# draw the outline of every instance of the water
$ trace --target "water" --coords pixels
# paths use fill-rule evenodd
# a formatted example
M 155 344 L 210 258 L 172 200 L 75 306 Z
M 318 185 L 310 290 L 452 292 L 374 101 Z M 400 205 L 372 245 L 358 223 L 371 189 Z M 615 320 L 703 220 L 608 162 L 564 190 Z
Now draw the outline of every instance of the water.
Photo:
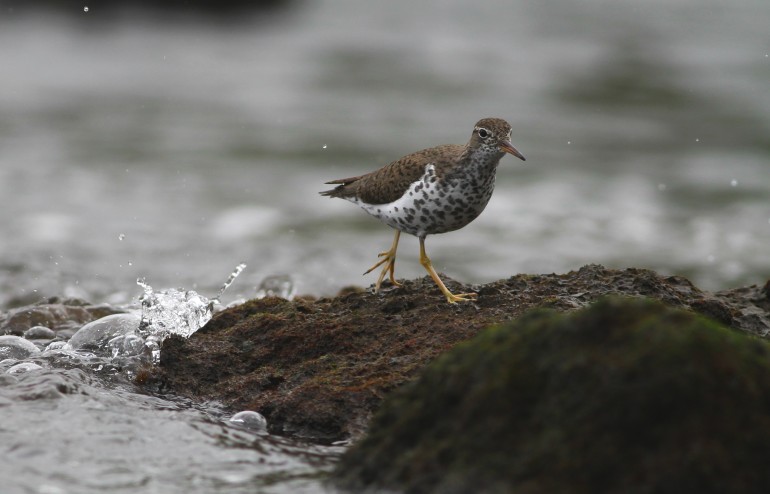
M 329 471 L 339 449 L 304 444 L 231 426 L 215 404 L 197 404 L 175 397 L 156 397 L 140 394 L 126 382 L 74 367 L 36 370 L 14 375 L 0 374 L 0 410 L 3 418 L 0 430 L 1 472 L 4 494 L 38 493 L 42 494 L 137 493 L 279 493 L 309 493 L 324 492 L 320 472 Z M 47 364 L 60 366 L 55 357 L 49 357 Z
M 147 15 L 103 22 L 96 5 L 74 17 L 2 11 L 0 20 L 0 309 L 36 301 L 48 296 L 81 297 L 96 303 L 126 304 L 140 294 L 134 280 L 145 277 L 155 287 L 182 287 L 213 297 L 227 272 L 241 260 L 249 265 L 221 299 L 223 304 L 268 293 L 328 295 L 349 284 L 372 284 L 375 275 L 360 276 L 391 243 L 391 231 L 349 203 L 317 196 L 327 180 L 363 173 L 411 151 L 435 144 L 466 141 L 476 119 L 503 116 L 514 126 L 513 143 L 528 159 L 524 164 L 507 156 L 500 167 L 496 192 L 482 217 L 461 231 L 428 238 L 427 248 L 437 269 L 466 283 L 481 283 L 518 273 L 565 272 L 587 263 L 642 267 L 688 276 L 701 288 L 718 289 L 763 282 L 770 277 L 770 90 L 769 2 L 703 0 L 620 2 L 605 0 L 533 2 L 358 2 L 351 0 L 294 3 L 294 8 L 259 21 L 170 22 Z M 217 416 L 201 405 L 144 396 L 104 378 L 90 367 L 75 372 L 43 360 L 43 368 L 3 377 L 3 443 L 8 472 L 26 472 L 20 492 L 96 492 L 103 477 L 118 492 L 174 491 L 163 479 L 178 475 L 189 492 L 273 489 L 293 493 L 297 481 L 276 466 L 277 481 L 266 488 L 272 462 L 297 464 L 300 478 L 312 450 L 271 447 L 261 456 Z M 405 236 L 400 249 L 397 277 L 423 276 L 416 240 Z M 167 462 L 155 449 L 158 436 L 169 449 Z M 50 380 L 84 392 L 62 393 Z M 115 459 L 94 446 L 102 440 Z
M 327 492 L 323 479 L 343 450 L 339 447 L 324 447 L 268 435 L 266 418 L 251 409 L 229 414 L 215 403 L 195 403 L 176 396 L 150 395 L 133 384 L 137 376 L 159 361 L 162 340 L 171 334 L 189 337 L 210 318 L 214 303 L 193 291 L 157 290 L 142 282 L 141 306 L 124 313 L 109 315 L 84 325 L 66 341 L 66 333 L 37 328 L 24 334 L 49 338 L 33 341 L 13 335 L 0 335 L 0 408 L 3 412 L 0 439 L 3 460 L 0 475 L 4 480 L 3 493 L 176 492 L 276 492 Z M 220 291 L 220 296 L 243 268 L 239 265 Z

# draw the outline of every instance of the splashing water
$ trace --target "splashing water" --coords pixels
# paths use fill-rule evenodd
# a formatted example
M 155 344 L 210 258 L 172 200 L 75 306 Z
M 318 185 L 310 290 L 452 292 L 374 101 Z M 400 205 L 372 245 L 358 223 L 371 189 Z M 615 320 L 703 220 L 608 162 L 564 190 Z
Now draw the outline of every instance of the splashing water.
M 92 359 L 98 371 L 105 366 L 114 369 L 120 368 L 130 375 L 135 373 L 136 368 L 148 363 L 159 364 L 162 341 L 173 334 L 188 338 L 209 321 L 213 315 L 215 305 L 219 303 L 219 299 L 247 265 L 240 263 L 232 272 L 214 299 L 209 299 L 191 290 L 186 291 L 173 289 L 155 291 L 142 277 L 136 282 L 145 292 L 140 298 L 141 312 L 135 311 L 108 315 L 84 325 L 65 342 L 52 342 L 46 350 Z M 16 336 L 0 336 L 0 360 L 10 358 L 25 358 L 32 352 L 38 352 L 36 345 Z
M 238 264 L 225 282 L 220 289 L 217 295 L 213 300 L 214 302 L 218 303 L 220 302 L 220 298 L 223 294 L 240 274 L 247 265 L 243 263 Z
M 160 358 L 160 346 L 163 340 L 172 334 L 188 338 L 209 321 L 212 317 L 215 305 L 219 303 L 220 298 L 246 266 L 246 263 L 239 263 L 222 286 L 216 297 L 210 300 L 204 296 L 192 290 L 185 291 L 174 289 L 156 291 L 142 278 L 137 279 L 137 284 L 143 288 L 144 293 L 140 298 L 142 310 L 138 333 L 144 340 L 145 349 L 149 351 L 153 363 L 158 363 Z M 136 342 L 119 341 L 119 347 L 135 348 Z
M 140 331 L 146 335 L 159 337 L 161 340 L 172 334 L 176 334 L 187 338 L 209 321 L 213 313 L 214 302 L 192 290 L 183 291 L 175 289 L 163 290 L 156 292 L 145 281 L 143 277 L 136 281 L 144 290 L 144 294 L 141 298 L 142 312 Z

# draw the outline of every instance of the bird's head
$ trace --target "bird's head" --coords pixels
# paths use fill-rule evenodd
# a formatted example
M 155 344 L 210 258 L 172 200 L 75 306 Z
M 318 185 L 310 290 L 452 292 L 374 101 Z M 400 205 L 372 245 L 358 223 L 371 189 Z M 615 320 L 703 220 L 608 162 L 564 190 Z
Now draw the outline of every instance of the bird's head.
M 505 120 L 497 118 L 485 118 L 476 123 L 471 139 L 470 145 L 476 147 L 483 147 L 495 148 L 500 152 L 512 154 L 522 160 L 526 159 L 511 143 L 511 126 Z

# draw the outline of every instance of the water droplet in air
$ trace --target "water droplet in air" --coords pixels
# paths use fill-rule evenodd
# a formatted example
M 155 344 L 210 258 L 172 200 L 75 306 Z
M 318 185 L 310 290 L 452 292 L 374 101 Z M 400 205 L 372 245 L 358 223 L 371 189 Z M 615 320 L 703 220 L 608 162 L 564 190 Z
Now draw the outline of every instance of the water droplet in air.
M 83 11 L 87 13 L 88 11 L 89 13 L 89 8 L 88 6 L 84 6 Z
M 133 263 L 130 259 L 127 264 L 129 265 L 127 266 L 133 266 Z
M 118 239 L 119 241 L 123 241 L 125 239 L 126 235 L 122 233 L 120 235 L 119 233 Z
M 246 267 L 246 263 L 243 262 L 236 266 L 236 267 L 225 282 L 214 300 L 218 302 L 220 298 L 223 294 L 234 281 Z
M 738 181 L 736 179 L 732 179 L 731 181 L 731 185 L 732 187 L 736 187 L 738 185 Z
M 699 142 L 699 138 L 695 138 L 695 142 Z
M 567 144 L 570 145 L 571 145 L 571 141 L 567 141 Z
M 257 289 L 255 297 L 259 299 L 267 297 L 277 297 L 292 300 L 296 292 L 295 286 L 291 277 L 287 275 L 273 275 L 267 277 L 262 281 Z
M 325 143 L 322 147 L 323 149 L 327 149 L 327 145 Z

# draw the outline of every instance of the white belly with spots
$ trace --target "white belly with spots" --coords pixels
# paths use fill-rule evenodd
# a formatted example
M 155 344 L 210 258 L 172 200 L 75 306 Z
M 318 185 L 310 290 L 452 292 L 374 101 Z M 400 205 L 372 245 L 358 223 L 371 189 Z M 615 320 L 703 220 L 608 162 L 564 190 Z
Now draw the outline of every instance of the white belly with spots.
M 369 213 L 395 229 L 420 237 L 430 234 L 444 233 L 462 228 L 475 219 L 483 210 L 491 197 L 494 187 L 494 174 L 481 180 L 473 176 L 440 182 L 436 176 L 433 165 L 427 165 L 425 174 L 418 181 L 413 183 L 402 197 L 391 203 L 374 205 L 365 203 L 355 198 L 348 199 Z

